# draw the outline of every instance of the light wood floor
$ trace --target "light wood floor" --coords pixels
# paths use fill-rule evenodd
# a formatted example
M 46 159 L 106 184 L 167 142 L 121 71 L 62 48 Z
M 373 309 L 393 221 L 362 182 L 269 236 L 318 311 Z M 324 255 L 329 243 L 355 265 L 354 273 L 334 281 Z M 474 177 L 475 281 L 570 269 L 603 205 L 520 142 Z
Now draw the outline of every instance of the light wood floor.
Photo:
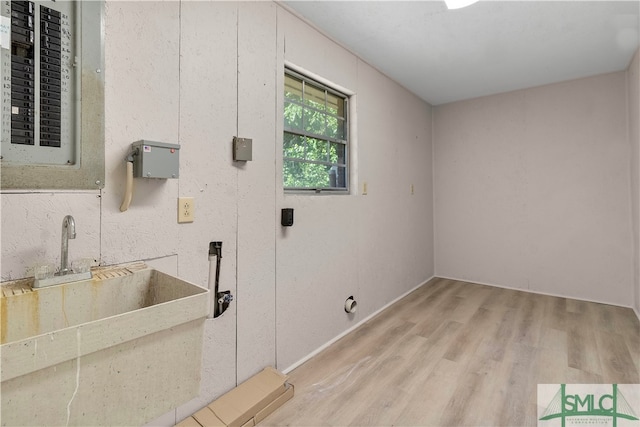
M 441 279 L 434 279 L 290 373 L 290 382 L 295 385 L 295 397 L 265 420 L 262 425 L 316 426 L 331 425 L 389 426 L 395 425 L 446 426 L 536 426 L 537 384 L 580 383 L 640 383 L 640 324 L 631 309 Z

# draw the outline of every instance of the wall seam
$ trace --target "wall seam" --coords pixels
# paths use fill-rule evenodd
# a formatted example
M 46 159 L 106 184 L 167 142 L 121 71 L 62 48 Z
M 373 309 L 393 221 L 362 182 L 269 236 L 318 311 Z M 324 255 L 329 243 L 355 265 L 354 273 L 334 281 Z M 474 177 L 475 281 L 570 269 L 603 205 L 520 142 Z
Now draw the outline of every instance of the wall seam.
M 103 189 L 100 189 L 97 197 L 99 198 L 99 221 L 98 240 L 99 250 L 97 264 L 102 266 L 103 262 L 103 206 L 104 208 L 103 201 Z
M 436 208 L 436 149 L 435 126 L 436 128 L 435 117 L 436 106 L 432 106 L 430 112 L 431 136 L 431 152 L 432 158 L 431 164 L 432 186 L 431 202 L 432 208 L 432 219 L 431 223 L 433 240 L 432 242 L 433 274 L 437 278 L 437 256 L 436 243 L 437 239 Z
M 276 142 L 274 145 L 274 192 L 273 192 L 275 212 L 274 213 L 276 221 L 273 228 L 274 250 L 273 262 L 274 278 L 274 323 L 273 327 L 274 345 L 273 354 L 274 366 L 278 366 L 277 350 L 278 346 L 277 341 L 278 334 L 277 329 L 278 309 L 277 311 L 278 302 L 278 280 L 277 258 L 278 254 L 277 247 L 277 241 L 278 185 L 277 157 L 280 150 L 278 148 L 278 120 L 279 114 L 278 101 L 280 94 L 278 86 L 279 76 L 280 70 L 278 65 L 279 53 L 279 35 L 278 18 L 279 10 L 276 6 L 275 11 L 275 46 L 274 50 L 276 66 L 274 72 L 274 76 L 276 92 L 274 99 L 275 103 L 274 110 L 274 141 Z
M 178 7 L 178 28 L 179 32 L 178 37 L 178 98 L 177 137 L 177 143 L 180 144 L 182 139 L 180 137 L 181 133 L 181 101 L 182 95 L 181 76 L 182 70 L 181 66 L 182 48 L 182 0 L 180 0 Z M 180 267 L 181 267 L 180 262 L 179 255 L 177 255 L 177 268 L 176 268 L 179 278 L 181 274 Z M 181 183 L 178 178 L 178 188 L 176 198 L 176 206 L 177 204 L 177 199 L 181 193 Z M 176 254 L 179 254 L 180 238 L 178 232 L 178 241 L 177 246 L 175 249 Z
M 636 296 L 637 292 L 636 285 L 636 258 L 638 255 L 638 249 L 635 238 L 636 228 L 634 216 L 634 202 L 633 193 L 634 189 L 633 152 L 633 144 L 631 140 L 631 110 L 630 106 L 631 100 L 630 92 L 631 88 L 630 82 L 631 66 L 633 63 L 633 57 L 632 62 L 626 70 L 624 82 L 625 84 L 625 96 L 624 105 L 626 113 L 625 118 L 625 130 L 629 153 L 628 160 L 628 181 L 629 195 L 628 202 L 629 226 L 631 230 L 630 237 L 630 242 L 632 256 L 630 268 L 631 278 L 631 296 L 634 303 L 632 307 L 635 307 Z
M 181 145 L 181 122 L 182 106 L 181 108 L 182 92 L 181 78 L 182 72 L 181 62 L 182 54 L 182 7 L 183 1 L 180 0 L 179 4 L 178 19 L 178 28 L 179 32 L 178 37 L 178 104 L 177 143 Z M 176 259 L 176 272 L 179 278 L 180 276 L 180 266 L 181 268 L 179 252 L 180 253 L 180 236 L 178 233 L 178 241 L 176 249 L 175 247 Z M 178 417 L 178 406 L 173 411 L 173 419 L 174 423 L 177 423 Z M 178 192 L 176 199 L 181 195 L 181 184 L 179 179 L 178 182 Z
M 630 91 L 630 68 L 633 63 L 633 57 L 632 60 L 625 72 L 625 108 L 626 112 L 625 123 L 625 127 L 629 153 L 628 159 L 628 174 L 629 196 L 629 214 L 631 233 L 630 240 L 632 257 L 631 264 L 631 282 L 632 286 L 631 291 L 631 295 L 634 302 L 633 306 L 635 307 L 636 286 L 635 279 L 636 274 L 635 259 L 638 253 L 638 249 L 636 244 L 634 235 L 635 229 L 633 191 L 634 186 L 633 183 L 633 145 L 631 139 L 631 111 L 630 104 L 631 100 Z
M 636 157 L 640 156 L 640 147 L 634 158 L 634 142 L 631 128 L 632 122 L 632 108 L 631 104 L 632 100 L 632 78 L 640 79 L 638 75 L 633 76 L 633 68 L 640 53 L 640 49 L 638 49 L 632 58 L 627 68 L 625 81 L 626 87 L 627 131 L 630 154 L 629 172 L 630 182 L 629 192 L 630 196 L 631 227 L 632 229 L 632 251 L 633 255 L 632 264 L 632 285 L 633 307 L 640 320 L 640 284 L 639 280 L 640 256 L 640 247 L 638 243 L 638 233 L 640 233 L 640 209 L 635 208 L 634 195 L 634 179 L 639 181 L 635 187 L 636 191 L 640 185 L 640 159 Z M 634 160 L 638 163 L 638 167 L 634 168 Z M 640 71 L 640 67 L 636 67 L 636 73 Z
M 357 246 L 356 247 L 356 278 L 357 282 L 356 287 L 357 294 L 355 296 L 356 301 L 359 298 L 365 300 L 363 289 L 363 282 L 361 278 L 362 258 L 362 246 L 361 226 L 359 225 L 356 229 Z M 355 174 L 355 187 L 353 196 L 361 198 L 360 194 L 361 178 L 360 180 L 361 170 L 360 154 L 358 151 L 355 165 L 351 163 L 352 170 Z M 348 119 L 351 123 L 353 133 L 350 137 L 354 134 L 358 134 L 357 123 L 357 117 L 355 124 L 352 119 L 358 113 L 355 111 L 358 107 L 356 100 L 355 105 L 349 104 L 349 115 Z M 360 87 L 360 73 L 361 59 L 355 54 L 356 68 L 355 90 L 358 94 Z M 356 203 L 356 214 L 359 219 L 361 213 L 361 203 Z M 356 135 L 355 139 L 355 149 L 359 151 L 358 139 Z M 362 311 L 356 312 L 356 319 L 362 317 Z M 355 157 L 352 154 L 351 161 Z M 354 145 L 351 145 L 353 151 Z
M 239 289 L 239 231 L 239 219 L 240 215 L 239 210 L 240 205 L 239 198 L 240 193 L 239 188 L 240 169 L 236 167 L 236 195 L 235 199 L 236 207 L 236 239 L 235 243 L 236 273 L 236 299 L 235 326 L 235 384 L 238 385 L 238 314 L 240 306 Z M 239 42 L 240 32 L 239 28 L 240 14 L 240 7 L 238 4 L 236 7 L 236 136 L 239 135 L 239 122 L 240 110 L 239 106 L 240 102 L 239 93 Z

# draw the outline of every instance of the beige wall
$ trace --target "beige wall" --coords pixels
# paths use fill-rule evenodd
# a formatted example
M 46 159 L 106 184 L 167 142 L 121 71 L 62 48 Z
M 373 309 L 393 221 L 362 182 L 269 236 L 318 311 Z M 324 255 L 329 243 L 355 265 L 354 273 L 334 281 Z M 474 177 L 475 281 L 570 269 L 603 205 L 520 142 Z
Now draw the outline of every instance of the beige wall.
M 276 243 L 277 299 L 277 346 L 278 362 L 284 368 L 296 363 L 324 343 L 433 275 L 432 204 L 430 122 L 431 108 L 397 84 L 320 34 L 286 11 L 280 10 L 278 14 L 278 34 L 286 48 L 282 60 L 313 72 L 357 94 L 353 118 L 358 120 L 352 142 L 357 143 L 357 149 L 352 150 L 352 195 L 314 197 L 277 193 L 277 206 L 295 208 L 295 226 L 285 230 L 278 230 Z M 358 302 L 358 314 L 347 316 L 343 308 L 345 300 L 353 294 Z M 367 182 L 367 195 L 361 195 L 363 182 Z
M 435 183 L 435 217 L 436 275 L 626 306 L 632 305 L 633 289 L 629 170 L 629 146 L 627 128 L 626 72 L 620 72 L 439 106 L 434 109 Z
M 635 294 L 634 303 L 634 307 L 639 318 L 640 316 L 640 51 L 637 51 L 627 72 L 628 83 L 629 135 L 631 146 L 631 154 L 630 158 L 631 166 L 631 191 L 634 249 L 634 288 Z

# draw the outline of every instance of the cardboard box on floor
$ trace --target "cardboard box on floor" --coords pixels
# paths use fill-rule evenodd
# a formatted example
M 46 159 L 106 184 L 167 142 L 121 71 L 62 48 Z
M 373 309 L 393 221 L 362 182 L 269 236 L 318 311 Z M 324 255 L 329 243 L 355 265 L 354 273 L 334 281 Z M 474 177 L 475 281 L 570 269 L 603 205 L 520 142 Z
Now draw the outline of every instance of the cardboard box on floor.
M 257 424 L 281 406 L 293 396 L 294 392 L 293 385 L 286 383 L 287 377 L 271 367 L 267 367 L 262 371 L 219 398 L 187 419 L 179 423 L 176 427 L 250 427 Z

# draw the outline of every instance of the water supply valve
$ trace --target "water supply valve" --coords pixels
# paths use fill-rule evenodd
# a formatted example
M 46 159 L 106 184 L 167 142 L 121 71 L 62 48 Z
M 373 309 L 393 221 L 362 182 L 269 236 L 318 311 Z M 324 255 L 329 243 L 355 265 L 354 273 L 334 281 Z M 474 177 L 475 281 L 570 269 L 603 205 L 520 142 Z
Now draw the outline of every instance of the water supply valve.
M 217 292 L 216 297 L 217 295 L 217 304 L 216 309 L 214 313 L 214 317 L 218 317 L 224 313 L 228 308 L 230 303 L 234 298 L 230 290 Z
M 233 301 L 233 295 L 232 295 L 229 293 L 221 293 L 222 295 L 218 300 L 218 304 L 227 304 Z

